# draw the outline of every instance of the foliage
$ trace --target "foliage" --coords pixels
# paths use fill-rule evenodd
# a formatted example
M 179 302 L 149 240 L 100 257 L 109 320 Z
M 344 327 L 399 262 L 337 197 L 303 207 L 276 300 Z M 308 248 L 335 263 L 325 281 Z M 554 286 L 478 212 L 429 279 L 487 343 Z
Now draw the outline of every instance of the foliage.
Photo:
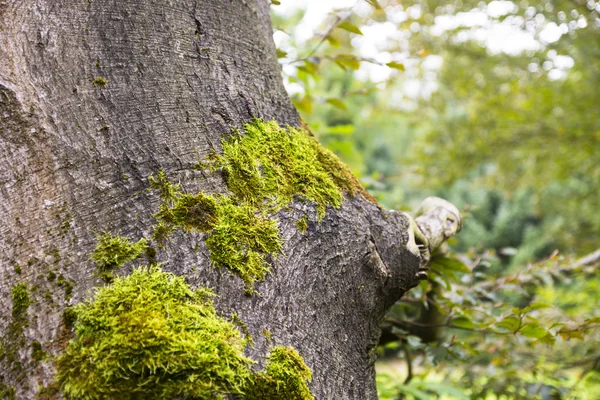
M 213 293 L 208 289 L 191 290 L 183 278 L 161 271 L 158 266 L 135 269 L 131 275 L 115 279 L 112 284 L 98 290 L 93 300 L 81 303 L 72 309 L 76 319 L 74 325 L 76 340 L 70 342 L 66 350 L 57 361 L 57 380 L 67 398 L 89 399 L 120 398 L 164 398 L 187 397 L 203 399 L 218 399 L 227 394 L 237 394 L 251 399 L 255 391 L 279 393 L 299 399 L 312 399 L 305 380 L 310 380 L 310 372 L 297 352 L 290 348 L 277 347 L 272 350 L 265 372 L 254 373 L 251 369 L 253 361 L 244 355 L 246 343 L 233 323 L 217 315 L 211 300 Z
M 349 3 L 350 7 L 332 10 L 310 39 L 301 39 L 293 25 L 310 25 L 300 11 L 285 19 L 275 13 L 274 26 L 284 33 L 278 40 L 286 84 L 299 111 L 323 143 L 343 159 L 384 206 L 409 209 L 432 192 L 462 207 L 465 218 L 463 232 L 453 241 L 454 257 L 435 259 L 429 280 L 396 304 L 384 323 L 385 354 L 399 356 L 410 369 L 400 379 L 395 373 L 377 375 L 382 398 L 570 398 L 595 399 L 598 388 L 598 275 L 593 265 L 577 264 L 575 257 L 596 249 L 599 235 L 600 169 L 595 156 L 600 151 L 598 112 L 600 75 L 598 2 L 546 1 L 511 2 L 437 1 L 388 1 Z

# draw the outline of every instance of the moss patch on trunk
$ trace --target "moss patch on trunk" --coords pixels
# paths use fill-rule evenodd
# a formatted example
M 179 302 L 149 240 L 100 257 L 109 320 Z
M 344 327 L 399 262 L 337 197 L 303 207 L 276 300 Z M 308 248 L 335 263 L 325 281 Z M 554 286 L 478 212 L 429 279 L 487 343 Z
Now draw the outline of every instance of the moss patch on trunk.
M 227 268 L 243 280 L 250 293 L 256 280 L 263 280 L 270 269 L 268 257 L 276 257 L 282 248 L 282 241 L 278 229 L 278 222 L 272 215 L 296 200 L 312 202 L 317 210 L 317 220 L 322 219 L 328 206 L 339 209 L 343 200 L 343 191 L 352 196 L 359 192 L 367 194 L 346 166 L 305 131 L 292 128 L 282 128 L 277 123 L 255 120 L 245 126 L 245 134 L 236 131 L 222 141 L 223 154 L 210 154 L 208 159 L 198 164 L 196 169 L 208 169 L 213 172 L 221 171 L 231 195 L 192 194 L 184 193 L 180 185 L 169 182 L 164 171 L 150 177 L 150 187 L 160 192 L 161 204 L 159 210 L 155 215 L 158 221 L 154 231 L 154 239 L 162 243 L 174 229 L 204 232 L 208 234 L 206 241 L 214 267 Z M 305 227 L 307 221 L 302 219 L 298 228 Z
M 310 371 L 296 351 L 288 348 L 273 348 L 265 372 L 253 372 L 251 368 L 255 362 L 243 354 L 248 341 L 242 338 L 235 324 L 217 315 L 211 300 L 212 292 L 208 289 L 191 290 L 182 277 L 178 277 L 154 267 L 138 268 L 129 276 L 115 279 L 112 284 L 98 290 L 93 300 L 74 306 L 76 340 L 70 342 L 65 352 L 59 358 L 57 364 L 57 381 L 66 397 L 76 399 L 128 398 L 133 399 L 158 398 L 180 398 L 217 399 L 233 394 L 249 399 L 280 399 L 279 394 L 294 399 L 313 399 L 306 382 L 311 378 Z M 273 393 L 275 397 L 263 397 L 263 393 Z

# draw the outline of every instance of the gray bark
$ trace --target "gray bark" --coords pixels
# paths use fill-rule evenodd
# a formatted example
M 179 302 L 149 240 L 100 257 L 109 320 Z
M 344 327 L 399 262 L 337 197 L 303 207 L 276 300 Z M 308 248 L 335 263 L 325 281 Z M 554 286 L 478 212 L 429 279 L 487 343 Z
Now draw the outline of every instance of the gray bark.
M 22 340 L 12 343 L 13 361 L 4 356 L 0 364 L 0 374 L 5 386 L 15 387 L 17 398 L 29 399 L 53 378 L 52 360 L 35 361 L 30 346 L 36 340 L 51 357 L 60 353 L 70 336 L 61 322 L 62 309 L 90 297 L 93 288 L 102 285 L 89 258 L 100 231 L 118 232 L 135 240 L 149 235 L 158 201 L 154 193 L 145 192 L 148 175 L 162 168 L 189 191 L 202 189 L 212 192 L 226 190 L 221 177 L 192 170 L 191 166 L 214 149 L 219 151 L 222 136 L 253 118 L 274 119 L 280 124 L 299 125 L 299 118 L 283 88 L 272 37 L 267 0 L 105 0 L 3 0 L 0 4 L 0 330 L 6 337 L 11 316 L 11 287 L 24 281 L 32 299 Z M 246 322 L 257 344 L 248 353 L 259 360 L 271 346 L 260 332 L 270 330 L 273 343 L 296 347 L 314 373 L 311 389 L 317 399 L 376 399 L 373 351 L 379 335 L 378 322 L 385 312 L 414 283 L 421 259 L 406 249 L 408 221 L 404 215 L 383 210 L 358 195 L 337 210 L 329 209 L 321 223 L 311 222 L 307 234 L 300 233 L 294 223 L 307 211 L 317 215 L 312 205 L 300 202 L 278 214 L 285 253 L 274 262 L 272 274 L 255 287 L 261 295 L 245 296 L 241 279 L 211 268 L 202 234 L 176 234 L 159 257 L 164 269 L 184 276 L 192 286 L 208 285 L 218 292 L 217 307 L 224 315 L 234 311 Z M 73 284 L 72 298 L 65 294 L 67 280 Z M 107 79 L 104 88 L 92 83 L 99 77 Z

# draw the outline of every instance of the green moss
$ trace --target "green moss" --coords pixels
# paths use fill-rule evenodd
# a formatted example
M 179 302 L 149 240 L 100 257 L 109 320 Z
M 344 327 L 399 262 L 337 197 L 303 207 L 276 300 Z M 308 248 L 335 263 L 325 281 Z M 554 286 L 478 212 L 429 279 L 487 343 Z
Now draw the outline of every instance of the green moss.
M 218 215 L 219 221 L 210 233 L 206 240 L 206 244 L 211 253 L 211 260 L 216 268 L 226 267 L 239 276 L 250 289 L 256 280 L 263 280 L 270 269 L 267 259 L 268 254 L 275 257 L 282 248 L 282 243 L 279 234 L 277 221 L 256 213 L 256 208 L 246 204 L 237 205 L 232 203 L 230 199 L 222 196 L 219 200 Z
M 286 347 L 275 347 L 270 353 L 264 372 L 253 372 L 251 368 L 254 362 L 243 354 L 249 339 L 242 338 L 235 324 L 245 326 L 236 315 L 232 315 L 233 323 L 217 315 L 211 300 L 212 292 L 207 289 L 191 290 L 183 278 L 161 271 L 159 267 L 137 268 L 130 276 L 115 279 L 114 283 L 99 290 L 92 301 L 82 303 L 65 311 L 65 318 L 74 324 L 76 339 L 70 342 L 66 350 L 57 360 L 57 382 L 66 398 L 81 399 L 116 398 L 140 399 L 149 398 L 179 398 L 220 399 L 227 395 L 236 395 L 247 400 L 294 399 L 313 399 L 307 385 L 312 373 L 296 350 Z
M 73 289 L 73 282 L 70 280 L 66 278 L 61 274 L 58 277 L 57 281 L 57 285 L 63 288 L 65 292 L 65 301 L 69 301 L 72 295 Z
M 290 347 L 276 346 L 270 352 L 265 370 L 257 374 L 253 384 L 244 397 L 245 399 L 250 400 L 280 399 L 299 400 L 304 400 L 315 399 L 311 393 L 307 383 L 312 378 L 312 374 L 302 358 L 296 350 Z
M 296 226 L 301 233 L 303 233 L 307 232 L 308 228 L 308 216 L 305 215 L 296 221 Z
M 222 141 L 223 154 L 213 154 L 197 165 L 197 169 L 221 170 L 231 194 L 227 196 L 202 193 L 194 194 L 184 193 L 180 185 L 171 183 L 163 170 L 149 178 L 150 187 L 160 192 L 161 205 L 155 216 L 158 222 L 154 228 L 153 237 L 161 245 L 175 229 L 207 233 L 206 242 L 213 266 L 227 268 L 240 277 L 251 293 L 255 281 L 264 279 L 270 269 L 269 258 L 276 257 L 282 248 L 282 240 L 279 234 L 277 220 L 271 216 L 298 198 L 315 203 L 320 221 L 329 205 L 336 208 L 341 206 L 344 189 L 350 196 L 364 190 L 346 167 L 330 152 L 321 147 L 317 141 L 303 130 L 281 128 L 274 122 L 256 120 L 245 126 L 245 135 L 234 133 Z M 299 221 L 299 229 L 305 231 L 307 227 L 306 221 Z
M 93 301 L 77 305 L 74 309 L 76 316 L 75 326 L 76 340 L 70 342 L 64 354 L 59 357 L 57 378 L 63 392 L 69 398 L 87 399 L 98 398 L 166 398 L 187 397 L 215 399 L 227 394 L 241 394 L 252 378 L 250 367 L 253 362 L 243 355 L 245 343 L 235 325 L 216 315 L 211 299 L 212 293 L 207 289 L 192 291 L 182 278 L 163 272 L 157 267 L 136 269 L 130 276 L 115 279 L 113 284 L 98 290 Z
M 157 176 L 151 178 L 151 186 L 161 190 L 162 203 L 156 216 L 158 223 L 155 227 L 154 237 L 160 244 L 174 229 L 207 232 L 206 244 L 210 252 L 212 264 L 216 268 L 227 268 L 242 279 L 251 293 L 255 280 L 264 279 L 269 270 L 268 255 L 275 257 L 282 247 L 277 221 L 259 213 L 257 207 L 244 203 L 234 203 L 231 197 L 218 195 L 209 195 L 202 193 L 192 195 L 181 193 L 179 185 L 173 185 L 167 181 L 162 170 Z
M 27 320 L 27 310 L 30 304 L 30 300 L 26 284 L 24 283 L 18 283 L 12 287 L 11 291 L 12 299 L 12 314 L 13 320 Z
M 148 245 L 148 241 L 142 237 L 138 242 L 134 243 L 118 235 L 114 236 L 106 232 L 98 238 L 98 243 L 91 257 L 92 260 L 96 262 L 97 267 L 100 274 L 109 273 L 119 268 L 128 262 L 137 259 L 146 249 Z
M 102 88 L 106 86 L 108 82 L 109 81 L 105 78 L 101 77 L 96 77 L 92 82 L 92 83 L 95 87 L 99 87 Z
M 66 327 L 70 329 L 73 327 L 77 317 L 77 313 L 75 309 L 72 307 L 66 307 L 63 312 L 62 317 L 63 322 Z
M 43 349 L 41 344 L 37 341 L 33 341 L 30 346 L 31 348 L 31 355 L 32 359 L 38 362 L 39 362 L 46 358 L 47 354 L 46 353 Z
M 231 314 L 231 322 L 239 328 L 242 333 L 243 333 L 248 345 L 252 346 L 254 345 L 254 341 L 247 325 L 242 319 L 240 319 L 238 315 L 235 312 Z
M 13 386 L 8 386 L 2 381 L 0 381 L 0 399 L 7 400 L 12 400 L 16 399 L 16 392 Z
M 271 344 L 272 342 L 272 337 L 271 339 L 272 334 L 269 330 L 265 329 L 262 330 L 262 335 L 264 336 L 267 341 L 267 343 Z
M 185 230 L 207 232 L 213 229 L 218 220 L 217 209 L 217 201 L 213 196 L 207 195 L 202 192 L 194 195 L 178 192 L 176 198 L 169 203 L 163 202 L 160 207 L 159 212 L 155 215 L 157 219 L 166 225 L 181 228 Z
M 53 271 L 49 271 L 47 274 L 47 280 L 51 282 L 55 280 L 56 278 L 56 273 Z
M 38 392 L 36 396 L 36 400 L 55 400 L 60 398 L 60 391 L 58 385 L 54 383 L 52 383 L 47 386 L 38 386 Z
M 327 206 L 340 207 L 342 200 L 342 187 L 337 185 L 327 166 L 320 161 L 320 154 L 325 151 L 316 140 L 301 130 L 280 128 L 275 122 L 264 122 L 256 120 L 245 126 L 246 135 L 234 134 L 223 141 L 223 154 L 212 156 L 211 166 L 222 170 L 228 187 L 239 201 L 262 207 L 267 206 L 276 211 L 290 204 L 296 196 L 315 203 L 321 218 L 324 214 Z
M 11 288 L 12 310 L 12 317 L 9 323 L 5 335 L 0 338 L 1 349 L 0 354 L 0 360 L 5 360 L 11 371 L 21 377 L 23 373 L 22 365 L 19 360 L 18 350 L 23 347 L 26 343 L 24 335 L 24 328 L 29 324 L 28 315 L 28 309 L 31 303 L 30 297 L 25 283 L 18 283 Z

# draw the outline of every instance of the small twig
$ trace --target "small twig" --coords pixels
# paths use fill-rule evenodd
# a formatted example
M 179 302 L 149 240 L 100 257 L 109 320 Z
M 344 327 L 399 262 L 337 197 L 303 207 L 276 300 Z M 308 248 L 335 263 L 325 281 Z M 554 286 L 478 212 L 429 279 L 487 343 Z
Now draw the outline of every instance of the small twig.
M 403 349 L 405 354 L 407 366 L 407 376 L 404 382 L 404 385 L 409 384 L 413 377 L 412 356 L 410 352 L 409 345 L 408 347 L 405 341 L 403 343 Z
M 343 18 L 338 15 L 333 23 L 323 36 L 319 43 L 309 52 L 309 54 L 304 57 L 290 61 L 283 65 L 289 65 L 304 61 L 310 58 L 322 45 L 329 37 L 332 33 L 335 28 L 342 22 L 348 18 L 351 14 Z M 348 11 L 350 11 L 362 0 L 357 0 L 355 4 L 348 8 Z

